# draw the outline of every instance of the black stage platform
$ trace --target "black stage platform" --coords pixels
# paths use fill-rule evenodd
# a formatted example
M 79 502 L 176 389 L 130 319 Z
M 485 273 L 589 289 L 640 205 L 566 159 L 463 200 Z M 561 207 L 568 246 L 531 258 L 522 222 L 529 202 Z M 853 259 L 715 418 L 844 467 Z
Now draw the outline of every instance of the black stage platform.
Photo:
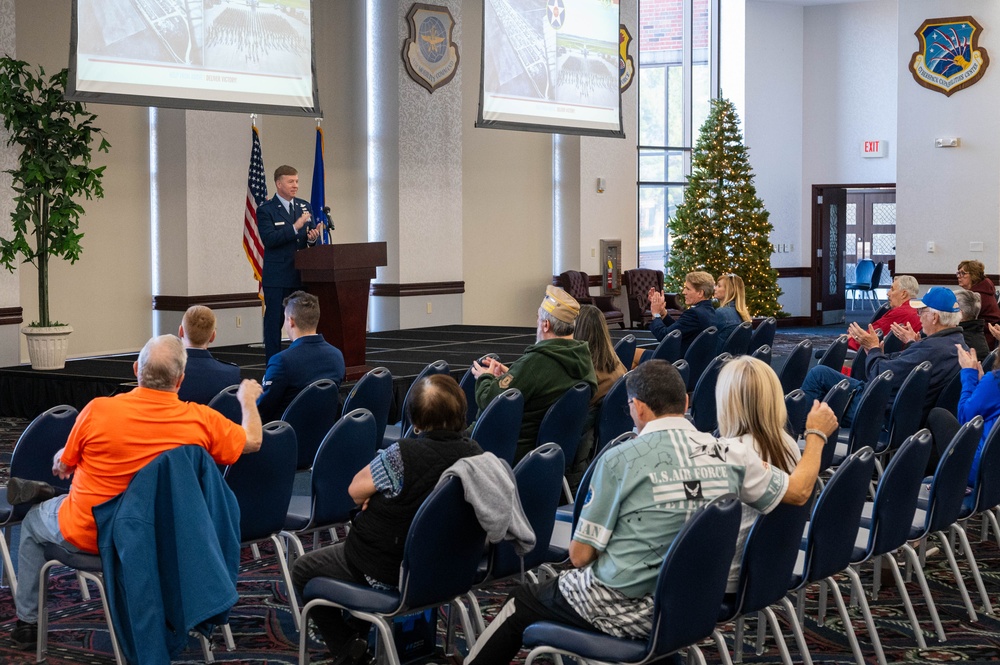
M 401 401 L 414 377 L 429 363 L 441 359 L 448 362 L 456 379 L 460 379 L 473 360 L 491 352 L 498 354 L 503 362 L 508 364 L 520 356 L 526 347 L 535 342 L 535 329 L 524 327 L 450 325 L 444 326 L 372 333 L 367 338 L 367 364 L 373 367 L 384 366 L 393 374 L 397 405 Z M 135 386 L 132 369 L 137 353 L 69 360 L 63 370 L 35 371 L 28 365 L 0 368 L 0 416 L 32 418 L 52 406 L 66 403 L 81 409 L 93 397 L 112 395 Z M 262 345 L 237 345 L 211 348 L 214 357 L 239 365 L 244 378 L 262 379 L 265 368 Z M 774 355 L 779 357 L 804 336 L 813 337 L 816 345 L 823 344 L 824 329 L 789 329 L 778 331 Z M 655 342 L 649 331 L 611 329 L 613 342 L 630 333 L 637 335 L 639 345 Z M 353 383 L 345 382 L 341 388 L 342 398 L 347 395 Z M 843 330 L 839 328 L 824 336 L 834 336 Z

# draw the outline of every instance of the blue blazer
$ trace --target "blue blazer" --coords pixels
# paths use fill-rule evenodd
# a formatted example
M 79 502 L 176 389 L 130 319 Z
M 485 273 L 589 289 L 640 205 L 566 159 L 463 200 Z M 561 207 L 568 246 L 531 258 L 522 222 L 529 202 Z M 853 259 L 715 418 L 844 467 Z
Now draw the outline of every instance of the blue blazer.
M 275 355 L 268 361 L 262 385 L 264 391 L 258 400 L 258 407 L 263 422 L 280 419 L 285 410 L 297 394 L 308 385 L 320 379 L 332 379 L 339 388 L 346 374 L 345 362 L 341 351 L 325 341 L 321 334 L 302 336 L 296 340 L 285 350 Z
M 307 247 L 307 230 L 314 226 L 313 222 L 308 223 L 296 233 L 293 224 L 298 215 L 287 212 L 278 197 L 274 196 L 257 208 L 257 225 L 260 236 L 265 248 L 264 255 L 262 281 L 263 287 L 274 287 L 297 288 L 301 286 L 299 273 L 294 266 L 295 251 Z M 293 206 L 312 212 L 309 203 L 302 199 L 294 198 Z
M 715 325 L 715 318 L 716 312 L 711 300 L 703 300 L 688 308 L 675 321 L 669 314 L 662 319 L 654 318 L 649 325 L 649 329 L 660 342 L 665 336 L 675 329 L 681 331 L 681 350 L 683 354 L 698 335 L 707 328 Z
M 164 452 L 136 474 L 124 493 L 92 509 L 98 528 L 98 542 L 111 618 L 127 663 L 167 663 L 187 646 L 189 630 L 223 623 L 238 598 L 236 585 L 240 555 L 240 516 L 237 500 L 222 478 L 215 463 L 205 449 L 196 445 L 186 445 Z
M 179 399 L 207 405 L 215 395 L 225 388 L 241 383 L 240 370 L 237 365 L 216 360 L 207 349 L 187 348 L 187 354 L 188 358 L 184 374 L 184 379 L 178 394 Z

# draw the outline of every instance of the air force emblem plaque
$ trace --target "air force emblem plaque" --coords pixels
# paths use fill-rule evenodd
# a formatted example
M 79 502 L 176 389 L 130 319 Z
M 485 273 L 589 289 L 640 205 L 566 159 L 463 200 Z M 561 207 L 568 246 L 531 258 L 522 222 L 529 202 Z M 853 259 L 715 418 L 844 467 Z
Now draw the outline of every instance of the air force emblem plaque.
M 988 51 L 978 46 L 983 27 L 971 16 L 926 19 L 915 33 L 920 49 L 912 55 L 909 66 L 912 76 L 919 85 L 947 96 L 976 83 L 984 74 L 989 64 Z
M 628 53 L 629 48 L 632 41 L 632 37 L 624 24 L 620 24 L 619 47 L 619 65 L 620 91 L 625 92 L 630 86 L 634 77 L 634 63 L 633 56 Z
M 459 61 L 457 45 L 451 40 L 455 22 L 447 7 L 415 3 L 408 12 L 409 36 L 404 43 L 402 53 L 404 64 L 408 73 L 412 79 L 432 93 L 449 82 L 456 74 Z

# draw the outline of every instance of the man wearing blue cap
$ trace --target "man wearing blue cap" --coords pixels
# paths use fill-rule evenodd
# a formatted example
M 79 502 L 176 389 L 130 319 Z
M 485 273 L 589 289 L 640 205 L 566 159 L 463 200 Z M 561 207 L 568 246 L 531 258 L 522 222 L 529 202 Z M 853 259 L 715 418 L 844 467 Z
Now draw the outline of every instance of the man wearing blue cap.
M 918 312 L 925 338 L 909 345 L 901 352 L 888 355 L 883 353 L 880 340 L 871 325 L 867 331 L 856 323 L 850 325 L 848 333 L 867 353 L 865 364 L 867 376 L 874 377 L 887 370 L 891 370 L 893 374 L 889 405 L 891 406 L 900 387 L 915 367 L 925 361 L 931 361 L 930 381 L 922 406 L 925 414 L 936 404 L 940 391 L 945 388 L 959 370 L 956 344 L 967 350 L 960 325 L 961 313 L 954 291 L 944 287 L 933 287 L 921 298 L 910 299 L 909 304 Z M 839 371 L 823 366 L 816 366 L 809 371 L 801 388 L 809 398 L 822 400 L 830 388 L 846 378 Z M 866 383 L 847 377 L 854 395 L 841 422 L 841 426 L 849 426 L 853 420 Z

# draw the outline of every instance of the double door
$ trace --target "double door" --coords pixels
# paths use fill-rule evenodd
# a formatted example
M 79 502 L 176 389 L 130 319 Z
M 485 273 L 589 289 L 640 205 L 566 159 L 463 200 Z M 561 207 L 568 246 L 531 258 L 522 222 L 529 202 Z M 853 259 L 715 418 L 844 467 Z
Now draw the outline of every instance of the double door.
M 854 282 L 857 263 L 863 259 L 869 259 L 877 264 L 882 261 L 885 265 L 880 284 L 885 287 L 891 286 L 892 276 L 889 266 L 894 265 L 896 244 L 896 213 L 895 190 L 878 189 L 880 190 L 848 190 L 845 211 L 845 226 L 846 234 L 844 246 L 845 262 L 845 279 L 848 284 Z

